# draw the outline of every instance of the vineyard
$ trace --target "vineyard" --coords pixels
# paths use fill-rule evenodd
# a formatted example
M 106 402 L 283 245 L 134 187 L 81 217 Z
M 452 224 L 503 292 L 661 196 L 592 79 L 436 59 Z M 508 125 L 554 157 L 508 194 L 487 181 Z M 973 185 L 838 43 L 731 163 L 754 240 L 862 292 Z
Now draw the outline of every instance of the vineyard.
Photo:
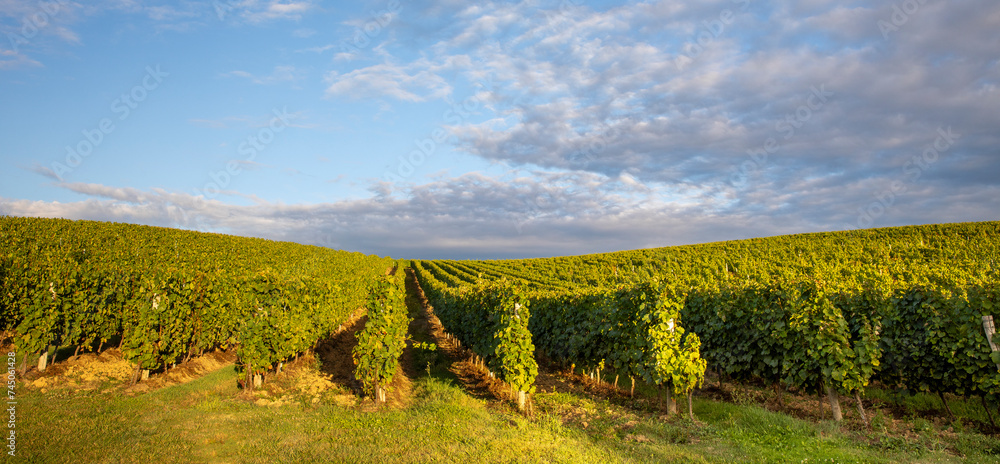
M 1000 399 L 1000 354 L 992 343 L 994 310 L 1000 307 L 1000 223 L 976 223 L 813 234 L 562 258 L 497 261 L 419 261 L 414 266 L 446 325 L 462 328 L 456 335 L 488 359 L 501 359 L 500 352 L 490 345 L 496 331 L 510 333 L 508 328 L 473 330 L 465 318 L 493 320 L 513 307 L 521 307 L 530 338 L 547 357 L 597 373 L 607 367 L 613 375 L 665 387 L 675 395 L 688 394 L 703 382 L 706 367 L 730 380 L 760 381 L 805 392 L 822 392 L 828 397 L 835 419 L 841 420 L 840 394 L 861 398 L 872 380 L 906 392 L 924 391 L 938 394 L 947 409 L 944 393 L 978 396 L 994 410 Z M 534 370 L 531 354 L 520 354 L 523 365 L 513 366 L 498 361 L 498 370 L 519 385 L 531 385 L 523 378 Z M 519 295 L 515 302 L 496 296 L 504 292 Z M 518 347 L 528 353 L 536 347 L 522 342 Z
M 208 352 L 225 351 L 235 355 L 235 391 L 246 395 L 266 388 L 291 363 L 317 355 L 318 348 L 355 321 L 361 321 L 348 352 L 358 396 L 382 405 L 403 371 L 405 350 L 425 352 L 428 376 L 433 371 L 435 342 L 483 369 L 491 382 L 501 382 L 521 415 L 532 418 L 546 403 L 538 379 L 553 369 L 578 375 L 630 398 L 645 396 L 663 401 L 666 415 L 698 422 L 696 399 L 709 382 L 762 386 L 783 398 L 798 395 L 822 397 L 836 422 L 844 418 L 841 402 L 846 398 L 868 430 L 874 413 L 864 407 L 873 388 L 898 395 L 933 394 L 951 417 L 951 403 L 978 402 L 992 425 L 1000 400 L 1000 348 L 994 340 L 993 318 L 1000 307 L 1000 222 L 937 225 L 797 235 L 569 257 L 510 260 L 401 260 L 281 242 L 134 225 L 0 216 L 0 328 L 13 346 L 19 376 L 41 376 L 56 363 L 83 354 L 117 349 L 132 371 L 127 385 L 138 385 Z M 412 331 L 418 294 L 441 327 L 444 339 L 419 338 Z
M 140 226 L 79 221 L 20 218 L 1 218 L 0 233 L 4 246 L 0 253 L 2 288 L 0 304 L 4 330 L 13 330 L 22 375 L 37 358 L 37 370 L 44 371 L 60 348 L 73 347 L 76 353 L 102 349 L 110 343 L 116 343 L 126 359 L 135 365 L 133 383 L 156 371 L 217 348 L 236 350 L 242 385 L 249 390 L 261 385 L 267 373 L 280 371 L 282 364 L 306 351 L 345 321 L 351 314 L 369 304 L 370 286 L 396 264 L 390 259 L 287 243 Z

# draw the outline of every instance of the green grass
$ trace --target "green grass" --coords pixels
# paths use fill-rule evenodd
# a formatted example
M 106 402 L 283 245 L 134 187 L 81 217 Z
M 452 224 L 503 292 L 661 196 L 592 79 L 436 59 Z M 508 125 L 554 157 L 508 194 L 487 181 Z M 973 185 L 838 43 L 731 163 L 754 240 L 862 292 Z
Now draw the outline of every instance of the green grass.
M 342 462 L 450 462 L 476 460 L 484 462 L 608 462 L 616 459 L 609 451 L 590 443 L 583 434 L 571 433 L 552 423 L 535 423 L 515 415 L 489 411 L 486 402 L 471 398 L 452 383 L 429 377 L 416 382 L 414 405 L 408 409 L 365 412 L 323 403 L 315 405 L 290 404 L 279 407 L 261 407 L 235 396 L 236 375 L 232 368 L 225 368 L 188 384 L 171 387 L 137 397 L 114 394 L 48 398 L 36 392 L 27 392 L 18 400 L 22 418 L 18 424 L 18 455 L 32 462 Z
M 517 414 L 510 406 L 469 396 L 439 362 L 413 381 L 413 398 L 408 408 L 367 412 L 337 405 L 327 399 L 315 404 L 303 400 L 278 407 L 259 406 L 237 395 L 235 371 L 227 367 L 191 382 L 132 397 L 118 392 L 53 395 L 27 389 L 19 395 L 18 456 L 29 462 L 149 463 L 153 462 L 389 462 L 393 463 L 462 462 L 862 462 L 997 462 L 1000 444 L 995 438 L 968 431 L 955 433 L 951 441 L 941 439 L 933 422 L 916 417 L 912 423 L 917 438 L 903 438 L 890 434 L 873 434 L 871 440 L 829 422 L 814 423 L 751 405 L 738 405 L 702 398 L 695 399 L 696 424 L 678 417 L 670 418 L 581 393 L 540 393 L 535 396 L 536 414 L 532 419 Z

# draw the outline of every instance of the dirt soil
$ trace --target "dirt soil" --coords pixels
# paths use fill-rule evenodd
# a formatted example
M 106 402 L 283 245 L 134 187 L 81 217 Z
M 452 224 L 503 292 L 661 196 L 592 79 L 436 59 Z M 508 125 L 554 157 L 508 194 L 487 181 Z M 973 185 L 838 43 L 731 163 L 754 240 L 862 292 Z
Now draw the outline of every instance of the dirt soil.
M 356 397 L 350 389 L 344 388 L 334 381 L 332 375 L 318 370 L 314 367 L 319 363 L 314 353 L 306 353 L 284 366 L 280 373 L 269 375 L 262 388 L 256 390 L 249 395 L 258 406 L 278 407 L 287 404 L 298 402 L 315 404 L 326 399 L 336 404 L 347 407 L 352 407 L 356 405 Z
M 117 349 L 109 349 L 99 353 L 86 353 L 63 360 L 48 366 L 44 373 L 30 368 L 25 378 L 24 386 L 37 389 L 42 393 L 46 393 L 51 390 L 68 391 L 90 391 L 100 389 L 107 391 L 127 384 L 131 379 L 135 367 L 129 362 L 123 359 L 121 352 Z M 27 366 L 32 366 L 37 363 L 37 358 L 33 363 L 30 358 Z
M 119 388 L 128 394 L 137 394 L 188 382 L 208 373 L 231 364 L 235 361 L 235 354 L 219 351 L 211 352 L 195 358 L 160 373 L 153 373 L 148 381 L 129 386 L 136 367 L 123 358 L 122 352 L 116 348 L 111 348 L 98 353 L 85 353 L 58 360 L 48 366 L 44 372 L 40 372 L 36 369 L 37 359 L 28 359 L 27 364 L 29 368 L 21 383 L 27 388 L 37 389 L 43 394 L 51 391 L 63 393 L 84 392 L 99 390 L 105 393 Z M 0 350 L 13 351 L 13 346 L 4 345 Z
M 348 391 L 361 392 L 361 383 L 354 378 L 353 350 L 357 343 L 357 335 L 364 327 L 368 317 L 364 315 L 364 310 L 358 310 L 351 316 L 329 337 L 319 342 L 315 351 L 315 355 L 320 364 L 320 372 L 328 377 L 330 381 Z
M 307 353 L 285 366 L 282 373 L 269 376 L 263 388 L 256 392 L 256 404 L 264 406 L 277 406 L 301 400 L 314 404 L 324 400 L 346 407 L 356 407 L 368 412 L 379 408 L 368 398 L 363 397 L 362 385 L 354 376 L 353 350 L 357 344 L 357 334 L 364 329 L 367 319 L 362 308 L 353 314 L 329 337 L 319 342 L 314 353 Z M 401 408 L 409 405 L 413 386 L 402 366 L 389 386 L 386 404 L 380 407 Z M 409 346 L 404 352 L 401 361 L 401 366 L 408 364 L 407 359 L 411 355 Z
M 447 332 L 433 311 L 412 269 L 408 268 L 407 289 L 408 295 L 415 295 L 420 306 L 420 317 L 414 322 L 422 325 L 417 329 L 425 331 L 433 338 L 438 350 L 443 353 L 452 361 L 450 370 L 462 384 L 465 390 L 473 396 L 485 399 L 497 399 L 509 404 L 512 400 L 516 404 L 516 397 L 507 384 L 495 378 L 490 376 L 488 369 L 482 365 L 481 361 L 471 350 L 464 346 Z

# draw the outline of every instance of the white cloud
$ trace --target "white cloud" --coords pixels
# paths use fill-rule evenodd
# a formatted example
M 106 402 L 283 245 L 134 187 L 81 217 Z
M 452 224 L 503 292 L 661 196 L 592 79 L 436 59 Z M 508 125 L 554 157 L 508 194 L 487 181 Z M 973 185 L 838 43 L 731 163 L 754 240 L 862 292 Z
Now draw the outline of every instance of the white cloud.
M 0 32 L 4 45 L 0 50 L 0 70 L 16 69 L 21 68 L 43 66 L 34 56 L 42 52 L 48 51 L 58 44 L 67 43 L 73 45 L 81 45 L 80 36 L 71 28 L 85 12 L 86 7 L 78 3 L 65 1 L 57 2 L 29 2 L 13 0 L 0 0 Z
M 272 202 L 239 192 L 226 192 L 222 195 L 251 199 L 250 205 L 239 205 L 161 189 L 146 190 L 79 183 L 57 185 L 90 199 L 69 203 L 0 199 L 0 214 L 130 222 L 292 241 L 408 258 L 553 256 L 672 245 L 810 231 L 835 230 L 857 227 L 857 210 L 876 200 L 874 194 L 887 187 L 885 180 L 869 179 L 845 183 L 822 178 L 789 179 L 787 186 L 775 181 L 743 194 L 706 185 L 678 185 L 641 181 L 628 172 L 611 177 L 585 172 L 531 171 L 513 170 L 493 177 L 474 172 L 421 185 L 375 185 L 372 198 L 315 204 L 288 204 Z M 920 181 L 912 183 L 877 220 L 877 226 L 998 219 L 995 212 L 1000 210 L 1000 186 L 977 183 L 954 188 L 949 177 L 980 165 L 962 166 L 972 160 L 957 158 L 951 162 L 943 160 Z
M 196 12 L 177 8 L 172 6 L 162 5 L 158 6 L 151 6 L 144 9 L 149 18 L 155 21 L 174 21 L 189 18 L 197 17 L 199 15 Z
M 419 102 L 446 97 L 451 93 L 452 87 L 444 78 L 436 73 L 434 67 L 425 62 L 417 62 L 414 66 L 405 67 L 386 63 L 375 65 L 345 73 L 331 72 L 327 74 L 326 81 L 329 85 L 326 91 L 326 96 L 348 96 L 352 98 L 392 98 L 404 101 Z
M 263 4 L 258 1 L 249 2 L 250 6 L 243 12 L 243 17 L 250 23 L 255 24 L 277 20 L 300 20 L 303 14 L 315 8 L 315 5 L 309 1 L 304 1 L 300 2 L 280 0 L 272 0 Z
M 391 100 L 419 103 L 471 96 L 479 101 L 484 115 L 445 127 L 457 138 L 459 151 L 515 170 L 498 177 L 471 173 L 418 185 L 372 184 L 372 198 L 311 205 L 283 205 L 254 197 L 252 206 L 239 206 L 166 191 L 125 189 L 89 184 L 62 185 L 91 199 L 68 204 L 4 199 L 0 207 L 15 214 L 127 220 L 341 246 L 348 249 L 421 257 L 505 255 L 527 256 L 578 253 L 848 227 L 896 181 L 906 182 L 874 225 L 997 219 L 999 209 L 1000 135 L 1000 71 L 996 59 L 1000 4 L 977 2 L 928 2 L 886 40 L 876 24 L 892 15 L 892 6 L 823 0 L 780 4 L 754 3 L 744 12 L 739 1 L 716 0 L 704 2 L 653 1 L 602 8 L 583 6 L 543 10 L 535 2 L 467 4 L 440 1 L 428 6 L 408 4 L 391 36 L 352 61 L 334 60 L 325 74 L 325 97 L 361 99 L 384 111 Z M 316 7 L 312 2 L 248 0 L 236 2 L 230 18 L 255 24 L 298 19 Z M 912 180 L 906 166 L 948 126 L 962 137 Z M 286 65 L 263 71 L 234 70 L 224 75 L 262 85 L 305 80 L 303 70 Z M 255 126 L 251 117 L 189 119 L 205 127 Z M 164 21 L 182 20 L 182 11 L 147 9 L 131 3 L 123 5 Z M 0 67 L 41 65 L 25 55 L 4 52 Z M 73 35 L 52 27 L 47 34 L 62 42 L 73 42 Z M 294 29 L 295 37 L 311 37 L 311 29 Z M 304 50 L 321 53 L 337 47 L 330 45 Z M 767 157 L 747 155 L 771 146 Z M 22 3 L 0 0 L 15 11 Z M 743 169 L 744 183 L 731 182 Z M 51 178 L 42 168 L 27 168 Z
M 31 58 L 24 54 L 16 52 L 13 50 L 0 50 L 0 70 L 14 69 L 26 67 L 39 67 L 43 66 L 41 63 Z
M 246 79 L 255 84 L 263 85 L 267 85 L 286 82 L 297 82 L 301 80 L 305 77 L 305 72 L 296 68 L 295 66 L 280 65 L 275 67 L 269 75 L 263 76 L 258 76 L 246 71 L 240 70 L 235 70 L 222 74 L 223 77 L 236 77 Z
M 722 1 L 699 4 L 664 2 L 620 6 L 601 11 L 584 6 L 543 12 L 530 3 L 476 6 L 456 15 L 447 35 L 428 48 L 434 53 L 396 65 L 392 69 L 422 69 L 460 57 L 466 65 L 452 68 L 472 82 L 488 78 L 496 84 L 480 94 L 485 107 L 497 114 L 486 122 L 468 122 L 449 128 L 460 140 L 460 149 L 484 159 L 559 169 L 585 170 L 613 176 L 626 171 L 640 180 L 700 184 L 708 182 L 725 189 L 733 171 L 748 160 L 747 150 L 758 150 L 771 136 L 779 140 L 779 149 L 755 175 L 758 182 L 802 176 L 838 176 L 845 181 L 875 176 L 885 179 L 925 144 L 924 135 L 942 125 L 966 131 L 963 146 L 973 151 L 970 156 L 995 162 L 996 128 L 1000 123 L 998 86 L 1000 68 L 995 66 L 995 40 L 979 40 L 1000 24 L 1000 7 L 984 9 L 965 5 L 926 4 L 907 27 L 886 44 L 875 23 L 892 8 L 877 9 L 826 1 L 786 6 L 759 5 L 744 13 L 739 2 Z M 358 71 L 358 79 L 372 77 L 384 94 L 413 99 L 399 84 L 413 73 L 390 75 Z M 834 94 L 819 107 L 805 108 L 815 86 Z M 709 39 L 696 55 L 686 45 L 701 37 Z M 807 120 L 787 122 L 798 111 Z
M 50 168 L 42 165 L 37 163 L 37 162 L 26 168 L 28 170 L 36 173 L 55 181 L 61 181 L 60 177 Z
M 312 47 L 306 48 L 301 50 L 297 50 L 298 53 L 307 52 L 322 54 L 337 47 L 337 45 L 332 44 L 328 44 L 328 45 Z
M 10 215 L 122 221 L 229 233 L 335 246 L 368 252 L 412 256 L 429 253 L 467 253 L 487 243 L 496 255 L 529 254 L 545 249 L 561 253 L 577 252 L 594 247 L 622 246 L 628 238 L 617 236 L 614 225 L 620 221 L 649 221 L 651 212 L 648 201 L 642 218 L 634 211 L 637 199 L 629 197 L 639 191 L 624 187 L 614 180 L 590 174 L 521 173 L 501 178 L 493 178 L 474 173 L 421 186 L 403 187 L 399 195 L 385 194 L 368 199 L 309 205 L 287 205 L 256 200 L 253 206 L 238 206 L 187 194 L 155 189 L 149 191 L 92 184 L 60 184 L 63 188 L 92 198 L 80 202 L 66 203 L 19 200 L 0 200 L 0 211 Z M 663 238 L 658 232 L 637 230 L 629 236 L 652 242 Z M 677 214 L 677 209 L 658 203 L 652 215 Z

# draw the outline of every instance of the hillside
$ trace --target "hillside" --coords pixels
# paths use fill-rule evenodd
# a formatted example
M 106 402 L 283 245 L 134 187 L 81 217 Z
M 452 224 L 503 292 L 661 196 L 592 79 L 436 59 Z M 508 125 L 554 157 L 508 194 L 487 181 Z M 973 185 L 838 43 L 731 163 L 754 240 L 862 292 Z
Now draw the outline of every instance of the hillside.
M 1000 305 L 997 263 L 1000 222 L 952 224 L 799 235 L 569 257 L 494 261 L 404 261 L 287 243 L 123 224 L 0 217 L 0 304 L 10 376 L 15 455 L 38 461 L 144 462 L 163 454 L 177 462 L 456 462 L 778 462 L 827 459 L 837 462 L 991 462 L 1000 452 L 994 420 L 1000 383 L 980 317 Z

